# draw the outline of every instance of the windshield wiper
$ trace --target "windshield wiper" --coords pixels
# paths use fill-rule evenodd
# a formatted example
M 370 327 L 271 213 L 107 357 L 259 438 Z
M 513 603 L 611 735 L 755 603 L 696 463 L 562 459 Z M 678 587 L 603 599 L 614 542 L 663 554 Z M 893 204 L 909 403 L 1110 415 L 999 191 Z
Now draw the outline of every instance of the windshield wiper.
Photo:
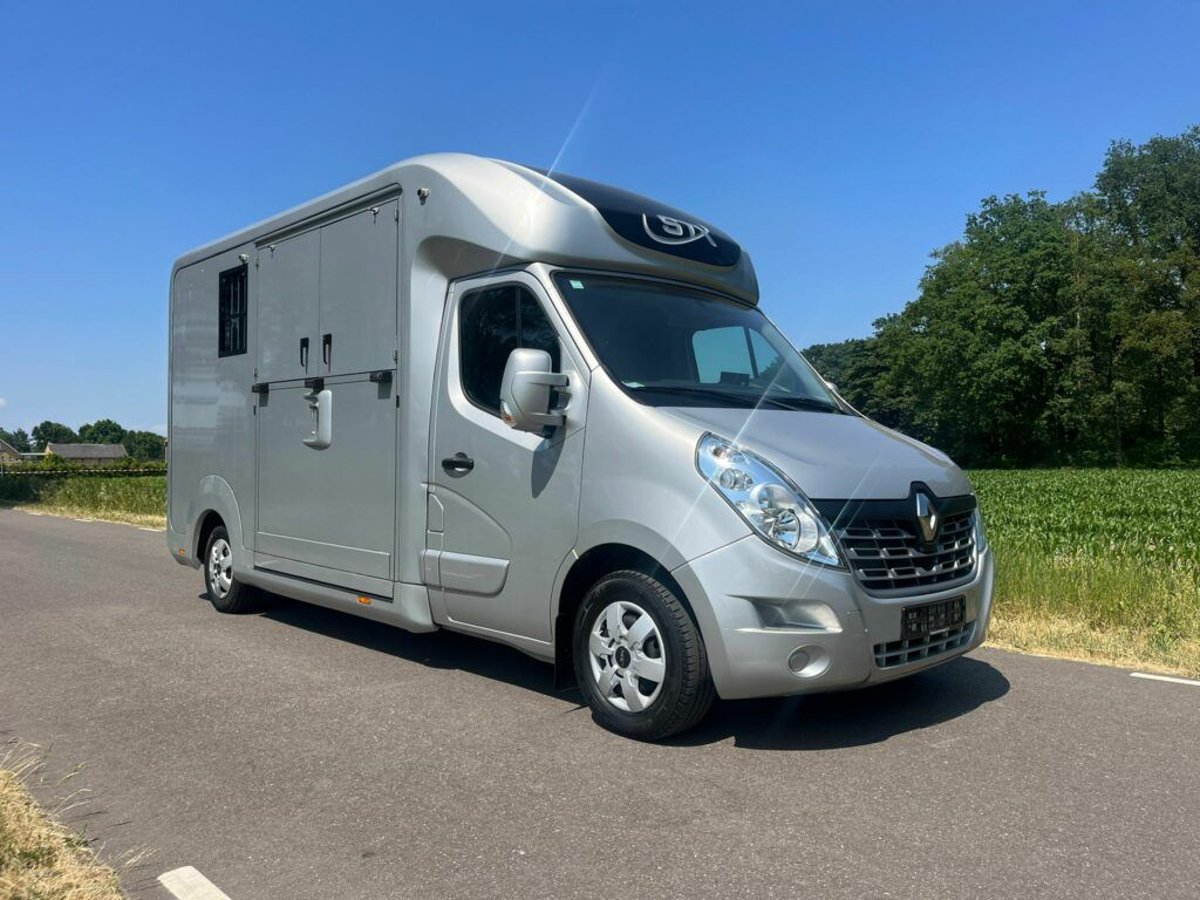
M 697 386 L 660 386 L 641 384 L 635 386 L 625 385 L 637 393 L 654 392 L 719 400 L 726 404 L 753 405 L 752 399 L 740 394 L 708 389 Z
M 809 410 L 836 413 L 844 413 L 840 406 L 813 398 L 790 395 L 783 396 L 764 394 L 751 395 L 746 393 L 716 390 L 698 386 L 663 385 L 663 386 L 640 384 L 636 386 L 625 385 L 635 392 L 654 392 L 718 400 L 727 404 L 732 403 L 740 407 L 753 408 L 763 404 L 789 410 Z
M 762 402 L 773 404 L 781 408 L 792 410 L 808 410 L 844 414 L 844 410 L 836 404 L 814 398 L 793 395 L 781 396 L 767 394 L 762 396 Z

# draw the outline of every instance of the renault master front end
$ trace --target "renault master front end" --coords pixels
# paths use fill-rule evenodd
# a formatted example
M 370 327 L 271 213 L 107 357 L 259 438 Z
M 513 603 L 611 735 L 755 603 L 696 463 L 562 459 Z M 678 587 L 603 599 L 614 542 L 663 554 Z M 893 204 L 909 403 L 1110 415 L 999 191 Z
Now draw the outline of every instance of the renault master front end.
M 629 577 L 620 592 L 607 587 L 581 604 L 575 629 L 575 668 L 581 688 L 609 726 L 636 733 L 660 702 L 667 720 L 703 703 L 705 673 L 723 698 L 742 698 L 844 689 L 901 677 L 956 657 L 984 641 L 994 574 L 974 494 L 962 472 L 941 453 L 872 422 L 852 409 L 818 375 L 758 309 L 712 292 L 652 279 L 559 270 L 550 277 L 597 364 L 590 387 L 581 520 L 661 536 L 662 543 L 679 547 L 683 533 L 707 536 L 688 556 L 646 582 Z M 705 659 L 690 673 L 688 620 L 694 620 Z M 663 648 L 678 643 L 679 666 Z M 683 623 L 676 641 L 662 631 Z

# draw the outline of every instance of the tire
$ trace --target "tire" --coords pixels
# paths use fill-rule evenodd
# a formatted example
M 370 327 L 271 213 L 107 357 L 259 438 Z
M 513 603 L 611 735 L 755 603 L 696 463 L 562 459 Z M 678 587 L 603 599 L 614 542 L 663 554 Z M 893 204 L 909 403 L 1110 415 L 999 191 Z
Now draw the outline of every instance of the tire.
M 624 570 L 603 577 L 589 590 L 576 614 L 573 635 L 573 658 L 577 682 L 599 725 L 618 734 L 645 741 L 660 740 L 695 726 L 707 712 L 715 696 L 704 644 L 695 622 L 677 595 L 657 579 L 638 571 Z
M 225 526 L 216 526 L 211 532 L 206 543 L 202 564 L 207 596 L 214 608 L 223 613 L 239 613 L 251 610 L 258 600 L 255 589 L 243 584 L 232 573 L 232 546 Z

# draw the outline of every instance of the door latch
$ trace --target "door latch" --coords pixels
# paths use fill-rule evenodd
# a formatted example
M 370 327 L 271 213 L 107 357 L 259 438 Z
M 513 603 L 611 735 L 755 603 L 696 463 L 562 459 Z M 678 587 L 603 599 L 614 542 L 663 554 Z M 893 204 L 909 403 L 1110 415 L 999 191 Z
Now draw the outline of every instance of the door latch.
M 308 402 L 313 418 L 313 430 L 307 438 L 303 439 L 303 443 L 312 449 L 321 450 L 328 448 L 332 442 L 332 393 L 329 389 L 317 388 L 304 395 Z

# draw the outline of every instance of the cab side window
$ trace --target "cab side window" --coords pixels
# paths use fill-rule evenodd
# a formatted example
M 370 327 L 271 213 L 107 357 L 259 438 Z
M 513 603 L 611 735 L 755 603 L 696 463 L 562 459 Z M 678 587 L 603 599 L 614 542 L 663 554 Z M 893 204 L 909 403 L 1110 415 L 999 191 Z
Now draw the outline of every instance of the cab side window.
M 464 392 L 472 403 L 496 415 L 500 413 L 500 390 L 504 369 L 511 351 L 519 347 L 541 349 L 550 354 L 554 371 L 560 368 L 560 350 L 557 336 L 551 323 L 535 297 L 525 288 L 515 285 L 505 285 L 473 292 L 463 297 L 460 308 L 459 333 L 460 378 Z

